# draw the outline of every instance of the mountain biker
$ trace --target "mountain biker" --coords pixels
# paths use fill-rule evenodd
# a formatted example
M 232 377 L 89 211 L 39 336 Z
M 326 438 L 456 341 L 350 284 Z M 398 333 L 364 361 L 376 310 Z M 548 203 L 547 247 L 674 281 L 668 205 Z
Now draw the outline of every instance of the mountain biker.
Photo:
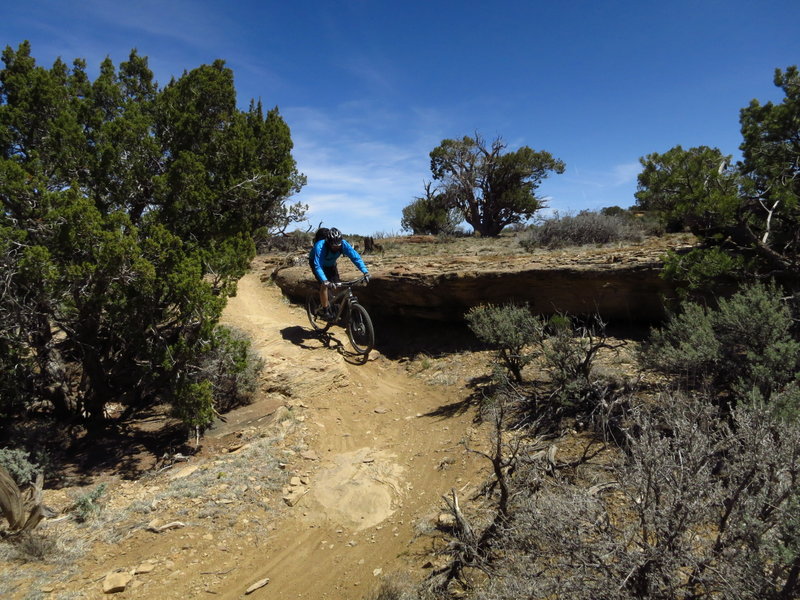
M 368 269 L 360 255 L 342 236 L 341 232 L 336 228 L 325 229 L 321 228 L 315 237 L 315 241 L 308 257 L 310 267 L 316 279 L 320 284 L 319 294 L 323 319 L 331 320 L 334 316 L 329 304 L 328 289 L 334 287 L 340 280 L 336 261 L 343 255 L 347 256 L 358 269 L 364 274 L 367 282 L 369 278 Z

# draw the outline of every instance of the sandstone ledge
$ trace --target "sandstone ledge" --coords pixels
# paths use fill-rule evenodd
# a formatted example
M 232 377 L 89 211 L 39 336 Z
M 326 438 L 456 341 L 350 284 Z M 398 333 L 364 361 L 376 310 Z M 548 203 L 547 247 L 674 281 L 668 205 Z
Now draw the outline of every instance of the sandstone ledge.
M 519 253 L 463 256 L 433 255 L 424 257 L 392 256 L 365 256 L 373 278 L 368 286 L 358 288 L 357 293 L 362 303 L 376 316 L 396 316 L 447 321 L 460 320 L 469 308 L 484 303 L 526 302 L 538 314 L 566 313 L 575 315 L 597 313 L 609 322 L 628 323 L 652 323 L 665 317 L 664 297 L 673 297 L 673 288 L 659 276 L 664 254 L 669 249 L 684 249 L 691 246 L 682 238 L 659 238 L 624 248 L 588 248 L 559 251 L 538 251 L 532 254 Z M 301 266 L 283 267 L 265 264 L 267 273 L 290 299 L 301 303 L 313 288 L 313 281 L 303 257 L 295 257 L 293 262 Z M 340 261 L 342 278 L 357 276 L 356 272 Z

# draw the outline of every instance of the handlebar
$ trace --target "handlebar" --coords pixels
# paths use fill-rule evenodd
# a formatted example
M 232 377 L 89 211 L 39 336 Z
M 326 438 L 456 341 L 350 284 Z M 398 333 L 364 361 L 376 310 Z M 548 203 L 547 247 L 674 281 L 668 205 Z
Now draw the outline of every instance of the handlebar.
M 363 275 L 356 279 L 348 281 L 338 282 L 333 282 L 334 288 L 348 287 L 352 287 L 366 281 L 368 277 L 367 275 Z

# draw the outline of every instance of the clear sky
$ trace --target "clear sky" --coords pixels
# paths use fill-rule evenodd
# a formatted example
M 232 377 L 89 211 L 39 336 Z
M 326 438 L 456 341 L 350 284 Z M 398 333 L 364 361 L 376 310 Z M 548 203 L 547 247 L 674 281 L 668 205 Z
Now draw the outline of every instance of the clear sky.
M 522 145 L 550 152 L 567 163 L 566 173 L 546 179 L 539 190 L 551 209 L 563 213 L 633 204 L 640 157 L 674 146 L 713 145 L 738 159 L 739 111 L 752 99 L 780 101 L 782 94 L 773 84 L 773 70 L 800 63 L 800 0 L 562 0 L 558 1 L 386 0 L 29 0 L 25 2 L 0 1 L 0 41 L 5 48 L 29 40 L 38 64 L 49 67 L 57 56 L 70 64 L 74 58 L 85 58 L 92 79 L 106 55 L 119 65 L 134 47 L 147 58 L 160 86 L 185 71 L 220 58 L 233 70 L 240 108 L 246 109 L 251 99 L 261 99 L 266 108 L 277 107 L 292 131 L 295 157 L 309 184 L 294 198 L 309 205 L 309 221 L 364 235 L 400 232 L 401 209 L 420 195 L 430 175 L 429 152 L 444 139 L 479 133 L 489 141 L 499 136 L 513 149 Z

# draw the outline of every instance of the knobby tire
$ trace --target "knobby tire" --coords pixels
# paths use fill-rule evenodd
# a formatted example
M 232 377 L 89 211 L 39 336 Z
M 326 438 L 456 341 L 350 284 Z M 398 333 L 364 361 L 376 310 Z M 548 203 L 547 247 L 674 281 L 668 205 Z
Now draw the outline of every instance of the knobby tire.
M 349 315 L 347 322 L 346 330 L 352 346 L 357 353 L 365 356 L 374 348 L 375 340 L 374 328 L 370 317 L 365 308 L 358 304 L 351 304 Z

